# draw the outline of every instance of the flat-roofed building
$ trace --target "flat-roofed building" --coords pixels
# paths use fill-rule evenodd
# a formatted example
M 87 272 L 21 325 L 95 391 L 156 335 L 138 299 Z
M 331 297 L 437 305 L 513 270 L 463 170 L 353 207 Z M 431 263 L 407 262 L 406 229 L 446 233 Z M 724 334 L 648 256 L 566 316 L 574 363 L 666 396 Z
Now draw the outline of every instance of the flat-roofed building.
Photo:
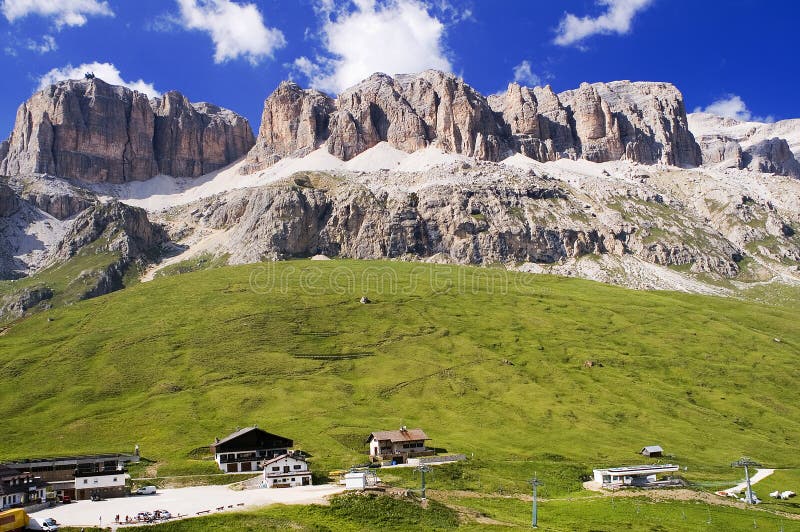
M 604 487 L 649 487 L 659 485 L 666 485 L 674 483 L 670 473 L 676 473 L 680 469 L 678 465 L 668 464 L 663 465 L 645 465 L 618 467 L 594 470 L 594 481 Z

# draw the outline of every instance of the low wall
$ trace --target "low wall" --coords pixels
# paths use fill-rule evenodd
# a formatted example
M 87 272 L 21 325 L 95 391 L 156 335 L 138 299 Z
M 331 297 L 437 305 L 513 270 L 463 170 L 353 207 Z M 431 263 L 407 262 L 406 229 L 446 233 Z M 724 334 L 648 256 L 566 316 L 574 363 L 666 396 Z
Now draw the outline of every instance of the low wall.
M 417 466 L 423 464 L 433 464 L 454 462 L 467 460 L 465 454 L 454 454 L 456 455 L 432 456 L 428 457 L 412 458 L 408 459 L 407 463 L 413 466 Z

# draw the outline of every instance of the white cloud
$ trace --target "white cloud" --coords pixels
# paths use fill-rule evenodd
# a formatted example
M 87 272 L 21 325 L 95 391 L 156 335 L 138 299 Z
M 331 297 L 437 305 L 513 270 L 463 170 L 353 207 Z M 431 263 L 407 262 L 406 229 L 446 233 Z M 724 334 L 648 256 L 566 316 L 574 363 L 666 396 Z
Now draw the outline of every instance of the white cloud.
M 542 84 L 542 78 L 533 72 L 531 64 L 528 60 L 525 60 L 513 68 L 514 82 L 530 87 L 539 86 Z
M 89 16 L 114 16 L 113 12 L 106 1 L 94 0 L 2 0 L 0 10 L 9 22 L 31 15 L 37 15 L 49 18 L 53 18 L 58 29 L 64 26 L 81 26 L 85 24 Z
M 94 63 L 85 63 L 75 67 L 69 64 L 61 68 L 54 68 L 42 76 L 39 80 L 39 90 L 47 87 L 50 85 L 62 80 L 75 79 L 83 79 L 86 72 L 92 72 L 98 78 L 112 85 L 122 85 L 152 97 L 161 96 L 152 83 L 148 83 L 141 79 L 134 81 L 125 81 L 116 67 L 110 63 L 92 62 Z
M 704 109 L 700 107 L 695 108 L 694 112 L 704 112 L 716 115 L 721 117 L 730 118 L 741 121 L 774 122 L 774 117 L 770 115 L 765 117 L 758 116 L 754 116 L 740 96 L 733 94 L 729 94 L 713 102 Z
M 557 35 L 554 41 L 556 45 L 567 46 L 577 43 L 595 34 L 627 34 L 630 30 L 632 21 L 636 14 L 651 5 L 654 0 L 596 0 L 596 3 L 607 7 L 606 12 L 597 17 L 578 17 L 571 13 L 566 13 L 557 30 Z
M 275 51 L 287 45 L 284 35 L 279 29 L 266 27 L 261 13 L 255 4 L 239 4 L 230 0 L 177 0 L 180 8 L 181 23 L 185 29 L 205 31 L 209 34 L 215 45 L 214 61 L 220 63 L 241 57 L 246 59 L 254 66 L 267 57 L 272 57 Z
M 443 41 L 446 29 L 444 24 L 430 12 L 428 5 L 418 0 L 388 0 L 379 4 L 376 0 L 352 0 L 353 8 L 348 5 L 337 10 L 332 0 L 320 0 L 316 5 L 324 20 L 321 30 L 321 38 L 325 51 L 325 56 L 317 57 L 314 62 L 304 56 L 294 61 L 295 68 L 309 78 L 312 86 L 329 92 L 338 93 L 376 72 L 391 74 L 416 72 L 428 69 L 451 70 L 451 64 L 446 55 Z
M 26 44 L 26 48 L 31 51 L 35 52 L 39 54 L 44 54 L 59 49 L 55 39 L 52 35 L 44 35 L 41 42 L 39 42 L 32 40 L 28 40 Z

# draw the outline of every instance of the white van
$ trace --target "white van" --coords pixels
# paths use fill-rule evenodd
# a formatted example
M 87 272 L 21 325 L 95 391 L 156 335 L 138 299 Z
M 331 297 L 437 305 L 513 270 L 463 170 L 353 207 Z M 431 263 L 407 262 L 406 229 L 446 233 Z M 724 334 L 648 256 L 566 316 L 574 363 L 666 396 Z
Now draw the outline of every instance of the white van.
M 135 490 L 134 494 L 139 495 L 148 495 L 155 494 L 156 492 L 156 487 L 154 486 L 144 486 Z
M 52 532 L 58 532 L 59 528 L 58 523 L 52 518 L 35 518 L 31 517 L 28 525 L 26 529 L 32 530 Z

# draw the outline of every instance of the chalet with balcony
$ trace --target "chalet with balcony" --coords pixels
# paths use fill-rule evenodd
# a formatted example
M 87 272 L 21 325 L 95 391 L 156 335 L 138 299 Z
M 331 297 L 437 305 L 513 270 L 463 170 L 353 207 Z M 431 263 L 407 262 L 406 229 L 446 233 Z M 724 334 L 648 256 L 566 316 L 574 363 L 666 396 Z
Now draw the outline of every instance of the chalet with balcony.
M 257 471 L 262 470 L 262 462 L 280 456 L 288 454 L 289 450 L 293 445 L 293 440 L 267 432 L 254 426 L 238 430 L 223 439 L 216 439 L 210 447 L 215 456 L 215 460 L 221 470 L 227 473 L 235 473 Z
M 373 462 L 380 462 L 389 461 L 396 464 L 404 464 L 410 458 L 434 455 L 433 451 L 425 446 L 425 442 L 430 439 L 421 428 L 409 429 L 403 425 L 399 430 L 389 431 L 379 431 L 371 433 L 368 439 L 370 457 Z
M 261 464 L 263 468 L 263 479 L 262 486 L 269 488 L 283 488 L 299 486 L 308 486 L 312 485 L 312 475 L 307 462 L 303 457 L 295 454 L 286 454 L 265 461 Z
M 47 483 L 40 478 L 28 473 L 0 465 L 0 511 L 12 508 L 20 508 L 33 505 L 41 504 L 46 501 L 46 495 Z

